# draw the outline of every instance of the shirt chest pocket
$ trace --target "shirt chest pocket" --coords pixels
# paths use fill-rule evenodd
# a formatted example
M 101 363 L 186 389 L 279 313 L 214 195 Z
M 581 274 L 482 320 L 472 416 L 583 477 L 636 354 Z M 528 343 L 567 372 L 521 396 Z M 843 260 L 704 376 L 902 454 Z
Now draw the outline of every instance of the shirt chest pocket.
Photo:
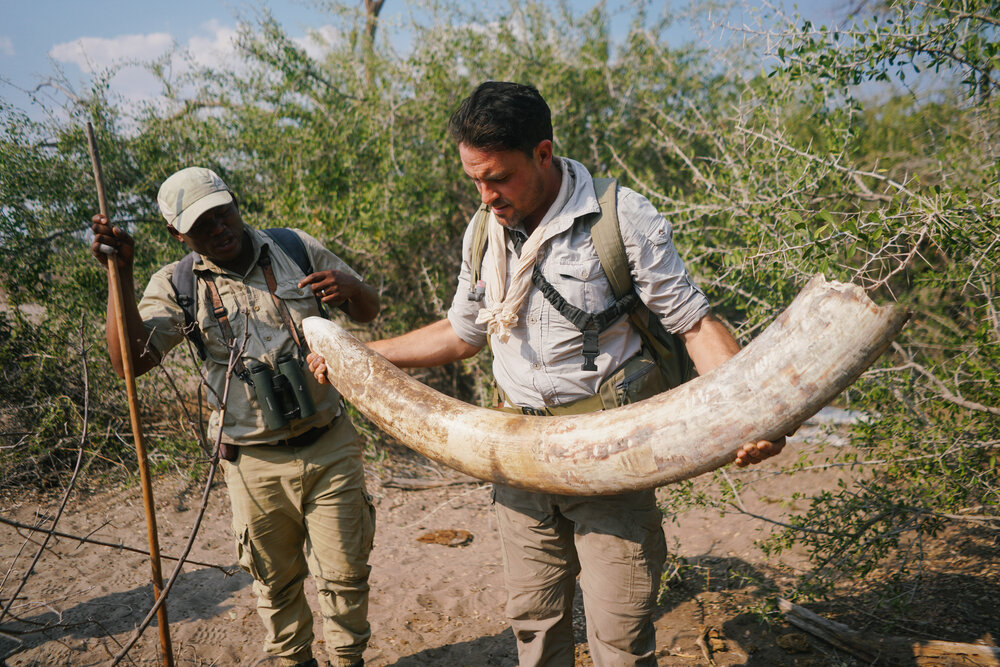
M 578 308 L 591 313 L 602 311 L 613 303 L 613 294 L 599 262 L 596 258 L 592 261 L 556 261 L 548 263 L 543 272 L 546 278 L 565 300 Z
M 315 295 L 310 287 L 299 288 L 296 281 L 284 281 L 278 283 L 275 290 L 275 294 L 280 301 L 284 303 L 295 326 L 300 329 L 301 321 L 306 317 L 320 315 L 319 309 Z M 280 312 L 271 295 L 265 292 L 261 297 L 267 301 L 270 311 L 277 318 L 276 326 L 283 326 Z

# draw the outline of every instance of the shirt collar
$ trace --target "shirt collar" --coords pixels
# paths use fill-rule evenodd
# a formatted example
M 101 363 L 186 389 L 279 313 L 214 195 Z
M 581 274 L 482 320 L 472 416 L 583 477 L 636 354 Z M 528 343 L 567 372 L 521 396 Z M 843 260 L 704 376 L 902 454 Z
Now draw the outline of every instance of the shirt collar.
M 590 174 L 582 164 L 569 158 L 557 157 L 554 158 L 562 173 L 560 191 L 543 220 L 544 226 L 540 226 L 546 239 L 566 231 L 571 228 L 576 219 L 588 214 L 600 211 Z
M 243 223 L 243 230 L 245 237 L 249 239 L 253 249 L 253 259 L 247 271 L 248 274 L 252 269 L 258 263 L 261 251 L 264 246 L 269 244 L 267 238 L 259 232 L 245 223 Z M 236 275 L 236 274 L 221 267 L 209 258 L 199 254 L 198 261 L 194 263 L 193 270 L 200 271 L 209 271 L 216 274 L 223 275 L 227 274 Z

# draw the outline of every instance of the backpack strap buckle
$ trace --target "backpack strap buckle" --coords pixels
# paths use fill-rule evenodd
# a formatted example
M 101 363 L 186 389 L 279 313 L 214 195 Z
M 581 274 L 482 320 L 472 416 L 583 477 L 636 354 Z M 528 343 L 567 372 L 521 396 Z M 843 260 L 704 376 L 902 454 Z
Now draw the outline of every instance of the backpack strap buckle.
M 485 280 L 480 279 L 476 282 L 474 287 L 470 289 L 467 296 L 469 301 L 483 302 L 485 295 Z
M 599 332 L 595 324 L 591 323 L 587 328 L 583 330 L 583 345 L 582 354 L 584 358 L 584 362 L 582 369 L 586 371 L 596 371 L 597 367 L 595 361 L 599 353 L 598 338 Z

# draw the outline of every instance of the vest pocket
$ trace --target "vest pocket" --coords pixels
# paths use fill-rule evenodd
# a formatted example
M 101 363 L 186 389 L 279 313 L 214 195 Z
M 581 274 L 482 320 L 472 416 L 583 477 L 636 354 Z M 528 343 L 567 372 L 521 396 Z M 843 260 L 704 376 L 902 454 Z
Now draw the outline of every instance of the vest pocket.
M 630 360 L 606 382 L 613 384 L 618 405 L 624 405 L 645 399 L 667 390 L 667 385 L 660 370 L 658 365 L 644 349 L 643 352 Z

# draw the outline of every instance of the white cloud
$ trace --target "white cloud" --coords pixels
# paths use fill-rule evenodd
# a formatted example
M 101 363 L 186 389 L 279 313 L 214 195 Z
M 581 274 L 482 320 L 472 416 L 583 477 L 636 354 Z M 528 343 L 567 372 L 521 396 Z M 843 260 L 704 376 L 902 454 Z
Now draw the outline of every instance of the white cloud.
M 237 33 L 234 27 L 221 25 L 218 20 L 214 19 L 202 25 L 203 34 L 192 36 L 184 47 L 190 54 L 196 64 L 203 66 L 213 66 L 223 64 L 235 54 L 235 44 Z
M 57 61 L 75 64 L 84 72 L 92 73 L 123 62 L 139 60 L 147 61 L 159 57 L 173 45 L 173 39 L 168 33 L 152 33 L 148 34 L 124 35 L 113 38 L 82 37 L 74 41 L 55 45 L 49 52 L 50 57 Z
M 84 73 L 94 73 L 110 67 L 125 68 L 136 67 L 159 58 L 176 46 L 179 53 L 186 53 L 190 59 L 175 57 L 172 62 L 175 72 L 187 69 L 188 63 L 200 66 L 214 66 L 222 64 L 235 53 L 236 29 L 214 19 L 202 25 L 199 33 L 190 37 L 186 43 L 178 43 L 172 35 L 162 32 L 144 34 L 122 35 L 111 38 L 82 37 L 73 41 L 55 45 L 48 53 L 56 61 L 77 65 Z
M 0 36 L 0 55 L 9 56 L 15 55 L 13 43 L 10 37 L 6 36 Z
M 216 68 L 239 72 L 245 66 L 236 53 L 237 28 L 214 19 L 202 24 L 184 43 L 166 32 L 123 35 L 111 38 L 83 37 L 53 46 L 48 55 L 56 61 L 77 66 L 87 76 L 110 68 L 115 72 L 110 82 L 112 90 L 128 104 L 140 105 L 151 102 L 158 104 L 164 101 L 162 85 L 143 65 L 166 56 L 170 59 L 165 64 L 164 75 L 177 82 L 193 68 Z M 307 35 L 292 38 L 294 42 L 313 58 L 322 59 L 332 46 L 344 39 L 342 33 L 327 24 L 310 30 Z M 4 38 L 0 37 L 0 54 L 4 47 Z
M 222 65 L 235 54 L 235 27 L 222 25 L 215 19 L 202 25 L 198 33 L 190 37 L 186 43 L 178 43 L 174 36 L 164 32 L 123 35 L 110 38 L 82 37 L 73 41 L 54 45 L 48 55 L 56 61 L 75 65 L 85 74 L 92 74 L 111 68 L 116 72 L 110 82 L 112 89 L 125 100 L 138 104 L 154 100 L 162 94 L 162 86 L 144 65 L 171 53 L 166 75 L 174 77 L 182 75 L 192 67 L 210 67 Z
M 293 40 L 295 44 L 301 48 L 312 58 L 320 60 L 331 50 L 333 46 L 344 41 L 343 35 L 338 29 L 328 24 L 309 31 L 307 35 Z

